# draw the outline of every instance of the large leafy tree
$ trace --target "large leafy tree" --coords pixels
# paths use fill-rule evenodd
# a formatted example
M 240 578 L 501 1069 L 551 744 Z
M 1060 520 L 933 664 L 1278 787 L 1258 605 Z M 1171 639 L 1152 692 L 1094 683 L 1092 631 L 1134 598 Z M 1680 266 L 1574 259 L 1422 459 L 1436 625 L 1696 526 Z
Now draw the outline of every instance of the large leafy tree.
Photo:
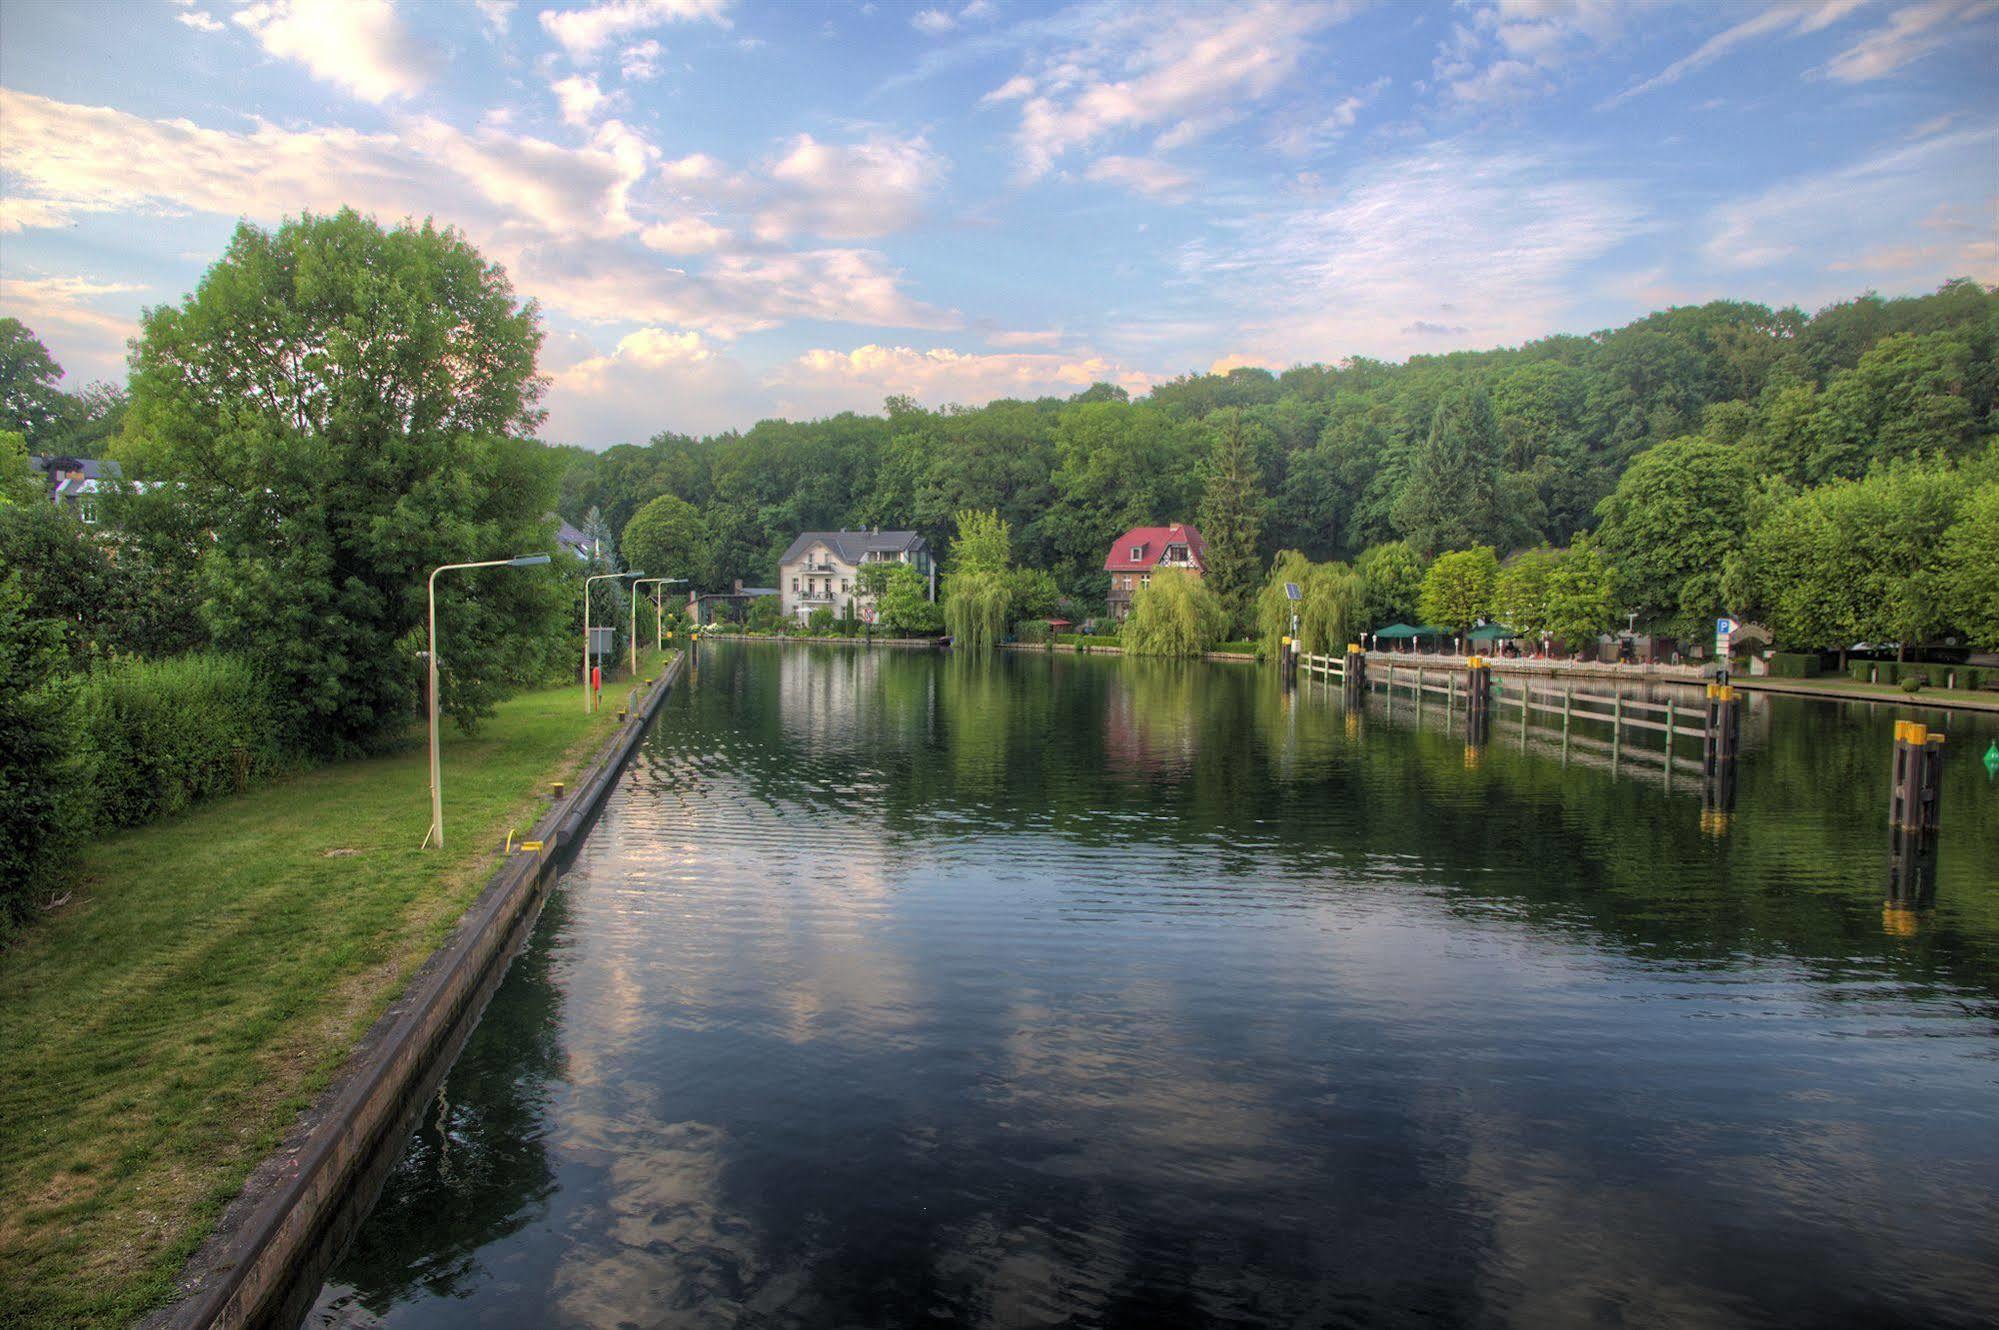
M 1999 480 L 1984 482 L 1966 496 L 1955 521 L 1946 533 L 1940 559 L 1940 587 L 1945 599 L 1947 621 L 1961 630 L 1974 645 L 1990 650 L 1999 649 Z
M 1368 631 L 1415 619 L 1425 568 L 1422 558 L 1407 541 L 1394 541 L 1368 547 L 1355 562 L 1355 570 L 1361 581 L 1361 600 L 1359 608 L 1362 630 Z
M 1496 581 L 1493 602 L 1494 612 L 1501 623 L 1525 637 L 1536 637 L 1548 630 L 1550 582 L 1553 573 L 1562 561 L 1561 553 L 1545 545 L 1516 554 L 1501 567 Z
M 437 564 L 517 555 L 552 548 L 549 514 L 558 490 L 555 456 L 524 436 L 539 426 L 538 310 L 516 301 L 505 274 L 455 232 L 424 223 L 386 228 L 349 210 L 334 216 L 303 216 L 269 232 L 245 223 L 184 302 L 147 311 L 135 351 L 129 456 L 136 465 L 174 484 L 214 538 L 202 561 L 207 615 L 218 639 L 246 652 L 279 687 L 297 743 L 322 752 L 364 748 L 401 726 L 417 704 L 426 574 Z M 554 578 L 503 569 L 448 577 L 438 584 L 444 707 L 464 724 L 474 721 L 511 685 L 546 666 L 563 610 Z
M 1417 611 L 1427 624 L 1452 628 L 1463 637 L 1476 622 L 1491 615 L 1499 572 L 1496 555 L 1490 546 L 1480 546 L 1469 550 L 1452 551 L 1439 556 L 1427 569 Z
M 692 504 L 672 493 L 660 495 L 640 508 L 625 527 L 621 543 L 623 554 L 632 566 L 652 576 L 686 577 L 696 586 L 707 584 L 710 534 L 700 512 Z
M 1258 546 L 1261 535 L 1264 500 L 1261 475 L 1238 412 L 1215 435 L 1198 523 L 1205 545 L 1205 580 L 1227 616 L 1226 632 L 1250 623 L 1252 604 L 1260 579 Z
M 1755 478 L 1748 455 L 1731 445 L 1693 437 L 1661 443 L 1638 458 L 1598 509 L 1600 546 L 1617 570 L 1626 610 L 1683 635 L 1697 635 L 1726 605 L 1722 571 L 1744 536 Z
M 64 372 L 37 337 L 15 317 L 0 318 L 0 430 L 12 430 L 22 434 L 30 451 L 42 452 L 68 416 L 70 403 L 58 384 Z
M 1338 654 L 1367 627 L 1361 619 L 1362 581 L 1356 572 L 1341 562 L 1315 563 L 1299 551 L 1284 551 L 1278 555 L 1257 601 L 1257 632 L 1266 653 L 1274 659 L 1285 636 L 1290 635 L 1295 613 L 1300 650 L 1312 654 Z M 1297 587 L 1301 598 L 1293 602 L 1286 585 Z
M 1607 629 L 1616 621 L 1614 570 L 1589 536 L 1579 536 L 1548 570 L 1545 586 L 1544 620 L 1540 627 L 1573 650 Z

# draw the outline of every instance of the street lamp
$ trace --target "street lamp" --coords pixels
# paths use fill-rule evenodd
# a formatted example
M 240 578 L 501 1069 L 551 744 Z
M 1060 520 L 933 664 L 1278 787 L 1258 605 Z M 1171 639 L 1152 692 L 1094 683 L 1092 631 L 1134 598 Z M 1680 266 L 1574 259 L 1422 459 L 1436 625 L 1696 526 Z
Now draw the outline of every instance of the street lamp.
M 428 667 L 429 778 L 432 803 L 432 822 L 423 844 L 428 847 L 433 835 L 440 850 L 444 844 L 441 795 L 438 688 L 438 658 L 436 624 L 435 587 L 437 576 L 444 571 L 504 566 L 520 568 L 549 564 L 550 555 L 540 554 L 505 559 L 443 565 L 433 569 L 428 580 L 429 640 Z
M 663 578 L 641 578 L 634 581 L 632 585 L 634 596 L 631 608 L 631 624 L 629 633 L 631 650 L 631 668 L 633 675 L 637 674 L 636 649 L 636 616 L 637 590 L 640 585 L 647 583 L 656 584 L 656 650 L 663 644 L 662 632 L 663 624 L 663 585 L 687 582 L 685 578 Z
M 616 572 L 585 577 L 584 583 L 583 686 L 586 713 L 592 710 L 590 663 L 591 648 L 590 627 L 590 584 L 595 581 L 628 577 L 638 578 L 643 576 L 642 570 L 632 570 L 625 572 Z

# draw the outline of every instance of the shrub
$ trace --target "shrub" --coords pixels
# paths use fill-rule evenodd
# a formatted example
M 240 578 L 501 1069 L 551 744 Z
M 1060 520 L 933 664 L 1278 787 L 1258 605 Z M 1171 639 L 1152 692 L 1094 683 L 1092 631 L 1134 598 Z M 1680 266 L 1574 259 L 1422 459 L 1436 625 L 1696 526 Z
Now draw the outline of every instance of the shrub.
M 1046 620 L 1030 619 L 1021 621 L 1015 625 L 1014 633 L 1016 640 L 1023 644 L 1044 645 L 1050 641 L 1050 626 Z
M 1820 659 L 1816 654 L 1804 653 L 1773 653 L 1768 659 L 1770 677 L 1784 678 L 1806 678 L 1817 677 L 1820 673 Z
M 123 660 L 98 669 L 81 688 L 77 716 L 84 756 L 92 771 L 95 820 L 99 826 L 131 826 L 176 813 L 198 800 L 241 789 L 287 764 L 276 736 L 280 719 L 270 691 L 243 659 L 206 651 L 162 661 Z
M 1259 643 L 1254 641 L 1241 640 L 1216 643 L 1210 650 L 1214 652 L 1256 656 L 1261 658 L 1263 651 Z
M 832 610 L 825 606 L 811 611 L 808 619 L 807 628 L 812 635 L 829 635 L 834 621 Z
M 0 577 L 0 698 L 0 822 L 0 936 L 4 936 L 12 920 L 38 904 L 56 880 L 68 847 L 80 828 L 77 806 L 82 780 L 75 753 L 71 688 L 61 675 L 64 656 L 60 622 L 31 615 L 17 574 Z
M 1900 678 L 1899 685 L 1905 693 L 1913 694 L 1918 692 L 1926 686 L 1928 681 L 1927 675 L 1921 672 L 1908 672 Z

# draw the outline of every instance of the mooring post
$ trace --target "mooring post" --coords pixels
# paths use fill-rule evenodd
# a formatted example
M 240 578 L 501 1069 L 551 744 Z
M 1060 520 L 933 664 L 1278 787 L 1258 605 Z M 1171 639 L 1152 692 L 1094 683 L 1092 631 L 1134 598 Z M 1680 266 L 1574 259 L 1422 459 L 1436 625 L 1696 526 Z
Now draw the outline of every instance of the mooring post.
M 1739 747 L 1739 723 L 1741 699 L 1733 685 L 1711 682 L 1707 687 L 1703 739 L 1703 773 L 1712 777 L 1723 765 L 1734 763 Z
M 1939 804 L 1944 736 L 1940 733 L 1931 733 L 1925 725 L 1911 721 L 1899 721 L 1895 723 L 1890 815 L 1891 829 L 1921 836 L 1934 835 L 1940 826 Z
M 1726 835 L 1731 826 L 1736 803 L 1737 779 L 1737 765 L 1733 762 L 1724 762 L 1704 772 L 1702 790 L 1701 830 L 1718 838 Z
M 1467 734 L 1469 743 L 1480 744 L 1484 743 L 1489 730 L 1491 691 L 1491 673 L 1489 664 L 1482 656 L 1471 656 L 1467 662 L 1465 685 L 1467 700 Z
M 1284 636 L 1281 643 L 1281 667 L 1286 688 L 1295 687 L 1298 657 L 1296 639 L 1290 636 Z
M 1365 698 L 1367 689 L 1367 658 L 1358 643 L 1350 643 L 1346 650 L 1343 672 L 1343 685 L 1347 701 L 1352 702 Z

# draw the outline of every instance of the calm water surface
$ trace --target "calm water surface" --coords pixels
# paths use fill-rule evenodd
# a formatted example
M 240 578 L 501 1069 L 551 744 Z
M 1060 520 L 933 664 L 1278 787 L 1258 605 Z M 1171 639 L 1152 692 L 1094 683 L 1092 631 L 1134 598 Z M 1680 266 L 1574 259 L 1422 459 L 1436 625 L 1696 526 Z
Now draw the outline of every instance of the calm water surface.
M 1336 689 L 1285 695 L 1266 671 L 1027 654 L 982 667 L 897 651 L 711 644 L 673 698 L 308 1318 L 317 1326 L 1973 1325 L 1999 1320 L 1999 796 L 1977 759 L 1999 730 L 1987 716 L 1953 718 L 1934 904 L 1885 911 L 1888 708 L 1757 699 L 1732 823 L 1704 826 L 1698 778 L 1554 743 L 1503 722 L 1477 754 L 1438 705 L 1347 712 Z

